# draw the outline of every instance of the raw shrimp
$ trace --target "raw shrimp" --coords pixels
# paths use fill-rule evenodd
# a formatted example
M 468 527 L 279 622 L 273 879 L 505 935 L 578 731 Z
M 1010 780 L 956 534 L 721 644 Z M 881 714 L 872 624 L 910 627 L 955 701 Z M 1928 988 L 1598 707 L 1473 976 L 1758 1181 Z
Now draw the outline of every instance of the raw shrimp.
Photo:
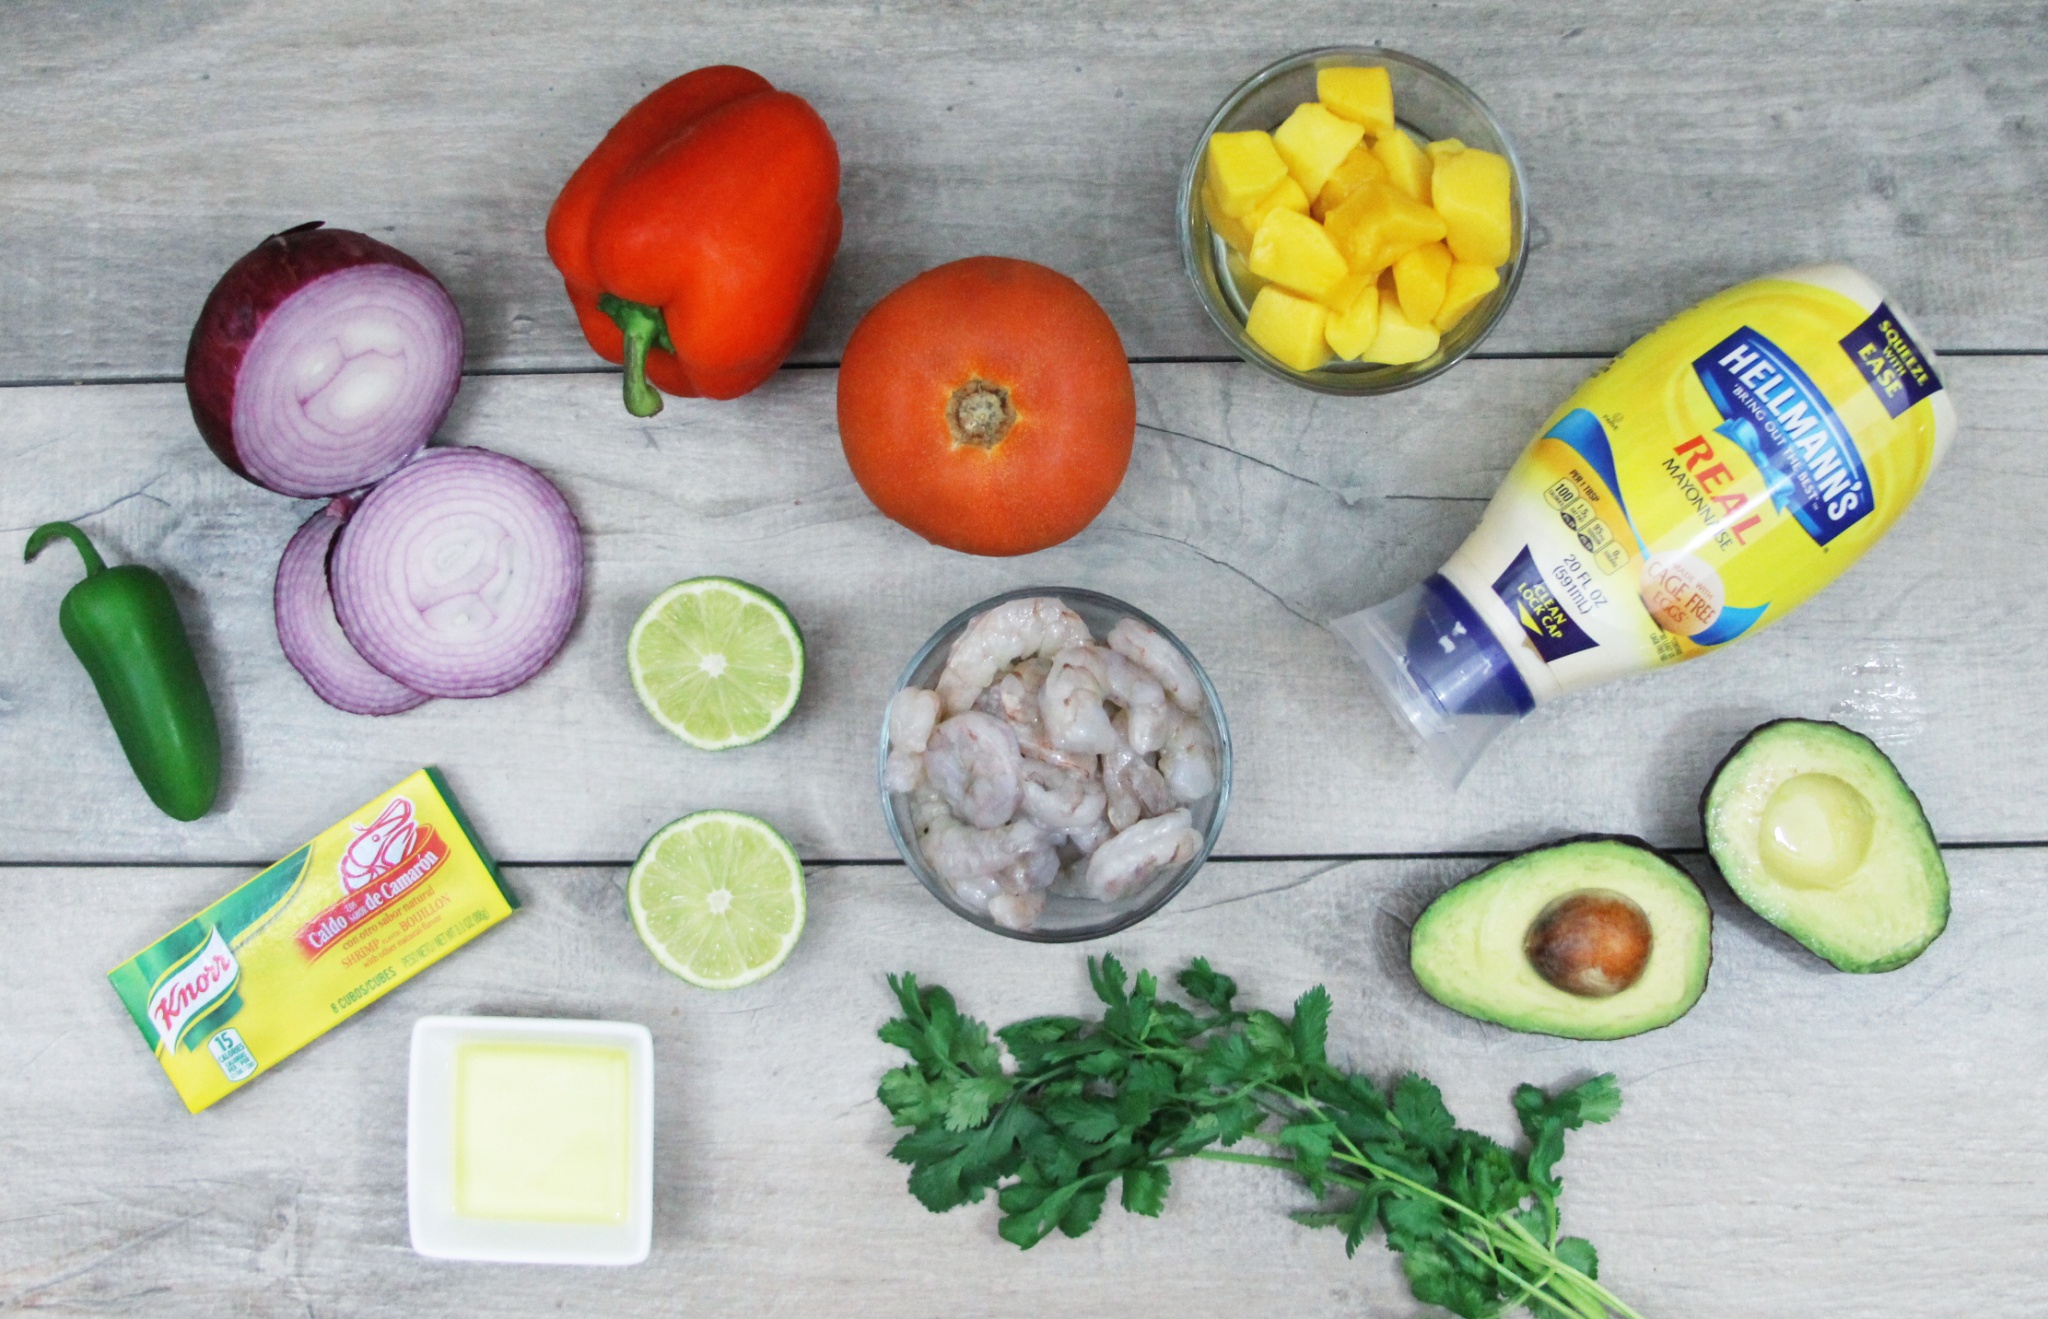
M 885 774 L 888 789 L 893 792 L 910 792 L 923 778 L 922 756 L 940 712 L 940 703 L 935 692 L 913 687 L 900 690 L 892 700 L 888 710 L 887 725 L 890 745 Z
M 1027 850 L 1014 861 L 997 872 L 995 878 L 999 886 L 1005 893 L 1020 894 L 1041 890 L 1049 886 L 1058 875 L 1060 863 L 1055 847 L 1049 834 L 1042 843 Z
M 1141 818 L 1163 814 L 1174 807 L 1173 797 L 1160 771 L 1122 738 L 1123 715 L 1119 714 L 1112 724 L 1119 734 L 1118 746 L 1102 757 L 1102 779 L 1106 795 L 1108 820 L 1116 830 L 1127 829 Z
M 1020 755 L 1016 738 L 1005 721 L 971 710 L 940 723 L 931 736 L 924 754 L 924 774 L 962 821 L 976 828 L 991 829 L 1006 823 L 1015 815 L 1020 795 Z
M 1082 884 L 1087 895 L 1103 902 L 1118 900 L 1141 889 L 1161 869 L 1190 861 L 1201 847 L 1202 836 L 1190 826 L 1190 813 L 1183 808 L 1155 818 L 1140 821 L 1103 844 L 1089 859 Z
M 1031 929 L 1047 904 L 1047 893 L 1041 889 L 1020 894 L 1000 893 L 987 902 L 989 916 L 999 925 L 1009 929 L 1022 931 Z
M 1076 830 L 1087 830 L 1103 819 L 1106 803 L 1104 788 L 1092 777 L 1036 760 L 1025 760 L 1021 767 L 1021 807 L 1026 816 L 1049 829 L 1071 836 Z
M 936 687 L 947 713 L 956 714 L 968 710 L 1003 668 L 1032 654 L 1050 658 L 1068 645 L 1090 641 L 1091 635 L 1085 621 L 1058 599 L 1044 597 L 1009 600 L 973 618 L 953 645 Z
M 887 790 L 893 793 L 907 793 L 913 791 L 924 779 L 923 755 L 918 752 L 891 750 L 886 759 L 884 777 Z
M 1040 693 L 1052 663 L 1041 657 L 1032 657 L 1021 662 L 983 693 L 976 707 L 1006 720 L 1017 737 L 1022 755 L 1090 777 L 1097 772 L 1094 755 L 1067 752 L 1055 747 L 1045 731 L 1040 706 Z
M 1090 855 L 1116 833 L 1107 818 L 1100 818 L 1089 825 L 1065 831 L 1064 843 L 1083 858 Z
M 922 753 L 940 716 L 941 706 L 936 692 L 908 686 L 897 693 L 891 701 L 886 718 L 891 749 Z
M 1200 683 L 1186 657 L 1160 633 L 1134 618 L 1124 617 L 1112 629 L 1106 638 L 1109 648 L 1137 663 L 1155 678 L 1182 709 L 1199 714 L 1204 707 L 1205 699 Z
M 1110 699 L 1123 707 L 1127 720 L 1126 739 L 1133 749 L 1143 754 L 1160 750 L 1171 727 L 1173 712 L 1162 684 L 1140 665 L 1115 651 L 1097 647 L 1089 647 L 1102 663 L 1105 687 Z
M 1195 714 L 1177 711 L 1177 720 L 1159 752 L 1158 767 L 1173 798 L 1183 804 L 1192 804 L 1205 798 L 1216 789 L 1216 761 L 1214 741 L 1201 718 Z
M 1171 710 L 1163 687 L 1139 665 L 1114 651 L 1090 644 L 1068 647 L 1055 657 L 1041 694 L 1041 717 L 1055 747 L 1071 752 L 1102 754 L 1114 749 L 1114 738 L 1103 703 L 1106 699 L 1122 708 L 1129 722 L 1127 739 L 1140 754 L 1158 751 L 1171 725 Z
M 1102 665 L 1094 658 L 1092 646 L 1080 645 L 1065 648 L 1056 655 L 1040 694 L 1040 707 L 1044 728 L 1053 746 L 1065 752 L 1081 754 L 1103 754 L 1115 750 L 1118 741 L 1103 703 L 1107 693 Z
M 1031 820 L 1018 820 L 996 829 L 977 829 L 954 817 L 942 792 L 926 784 L 911 794 L 910 809 L 924 858 L 940 878 L 953 885 L 964 901 L 974 901 L 970 893 L 981 892 L 983 900 L 1000 888 L 1001 873 L 1035 851 L 1052 851 L 1053 837 Z

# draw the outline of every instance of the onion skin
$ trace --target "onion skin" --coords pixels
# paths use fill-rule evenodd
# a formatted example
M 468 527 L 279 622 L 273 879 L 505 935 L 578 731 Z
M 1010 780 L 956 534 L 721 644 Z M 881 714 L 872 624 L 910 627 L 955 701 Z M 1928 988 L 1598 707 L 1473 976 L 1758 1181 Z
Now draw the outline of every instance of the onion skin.
M 318 697 L 337 709 L 357 715 L 384 716 L 415 708 L 431 699 L 382 673 L 356 653 L 337 622 L 326 577 L 332 544 L 356 503 L 340 497 L 318 512 L 296 532 L 280 559 L 273 596 L 276 629 L 283 654 Z
M 230 267 L 209 294 L 189 340 L 184 380 L 195 424 L 210 448 L 225 465 L 252 483 L 276 489 L 248 471 L 236 447 L 233 422 L 237 384 L 247 352 L 268 320 L 284 303 L 321 277 L 359 266 L 389 265 L 426 279 L 446 296 L 446 290 L 429 270 L 394 247 L 355 231 L 325 228 L 315 220 L 271 235 Z M 438 426 L 455 394 L 451 385 L 446 402 L 420 436 L 414 451 L 423 446 Z M 340 494 L 345 489 L 290 489 L 277 492 L 307 498 Z M 456 319 L 456 361 L 461 361 L 460 322 Z M 377 471 L 357 485 L 364 485 L 386 473 Z
M 515 688 L 545 668 L 566 640 L 580 607 L 584 565 L 580 526 L 558 488 L 536 469 L 508 456 L 477 447 L 430 448 L 373 489 L 362 501 L 336 541 L 328 565 L 336 617 L 353 648 L 371 665 L 414 690 L 445 698 L 484 698 Z

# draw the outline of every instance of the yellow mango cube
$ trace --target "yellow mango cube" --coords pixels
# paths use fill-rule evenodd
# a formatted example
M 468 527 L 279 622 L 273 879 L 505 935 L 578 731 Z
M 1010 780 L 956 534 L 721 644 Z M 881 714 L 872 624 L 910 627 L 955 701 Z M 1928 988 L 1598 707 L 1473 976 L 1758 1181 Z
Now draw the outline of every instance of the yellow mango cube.
M 1226 253 L 1226 273 L 1235 286 L 1240 297 L 1247 299 L 1254 298 L 1259 290 L 1266 287 L 1267 281 L 1252 273 L 1241 252 L 1233 249 Z
M 1265 198 L 1256 205 L 1251 215 L 1261 222 L 1268 211 L 1275 209 L 1284 209 L 1305 215 L 1310 214 L 1312 203 L 1309 195 L 1291 175 L 1285 179 Z
M 1394 127 L 1393 91 L 1388 71 L 1382 67 L 1341 67 L 1318 70 L 1316 83 L 1318 100 L 1333 114 L 1361 125 L 1367 133 L 1378 135 Z
M 1385 168 L 1366 146 L 1362 144 L 1352 149 L 1325 182 L 1310 210 L 1311 217 L 1322 220 L 1366 183 L 1383 182 L 1387 178 Z
M 1253 341 L 1283 364 L 1297 371 L 1314 370 L 1328 361 L 1331 352 L 1324 336 L 1329 314 L 1321 303 L 1294 295 L 1275 285 L 1269 284 L 1258 292 L 1252 304 L 1246 323 L 1247 334 Z
M 1353 270 L 1317 298 L 1336 315 L 1348 310 L 1367 293 L 1376 287 L 1377 272 L 1363 270 Z
M 1440 334 L 1447 332 L 1500 285 L 1498 271 L 1492 267 L 1453 263 L 1448 274 L 1445 297 L 1434 319 L 1434 326 Z
M 1260 131 L 1213 133 L 1206 148 L 1206 186 L 1212 189 L 1217 206 L 1227 215 L 1241 216 L 1274 190 L 1288 172 L 1271 135 Z
M 1436 352 L 1441 339 L 1435 329 L 1427 325 L 1417 326 L 1403 313 L 1397 296 L 1381 291 L 1378 330 L 1372 342 L 1360 355 L 1362 361 L 1385 364 L 1405 364 L 1422 361 Z
M 1432 326 L 1446 296 L 1448 279 L 1453 262 L 1450 252 L 1441 241 L 1421 245 L 1397 259 L 1392 267 L 1398 299 L 1405 316 L 1416 326 Z
M 1212 190 L 1205 184 L 1203 194 L 1205 213 L 1213 230 L 1223 237 L 1229 246 L 1238 252 L 1249 252 L 1257 229 L 1271 210 L 1284 209 L 1306 214 L 1310 208 L 1307 195 L 1292 177 L 1288 176 L 1265 198 L 1243 215 L 1233 217 L 1224 212 Z
M 1412 198 L 1428 206 L 1431 200 L 1432 160 L 1405 131 L 1396 129 L 1377 138 L 1371 150 L 1385 168 L 1391 183 Z
M 1511 169 L 1504 156 L 1478 149 L 1470 148 L 1444 157 L 1436 168 L 1430 200 L 1447 225 L 1447 246 L 1460 263 L 1497 268 L 1509 260 L 1512 248 Z
M 1273 144 L 1289 170 L 1310 198 L 1316 197 L 1335 168 L 1363 138 L 1365 130 L 1361 125 L 1338 117 L 1316 102 L 1301 103 L 1272 134 Z
M 1459 139 L 1451 138 L 1428 142 L 1423 148 L 1433 165 L 1444 157 L 1467 149 L 1465 144 Z
M 1230 215 L 1219 201 L 1211 184 L 1205 182 L 1201 194 L 1204 215 L 1212 231 L 1223 238 L 1230 249 L 1235 252 L 1249 251 L 1253 231 L 1244 218 Z
M 1326 342 L 1335 356 L 1348 360 L 1357 360 L 1372 344 L 1379 334 L 1381 298 L 1377 285 L 1369 281 L 1347 309 L 1329 317 L 1324 330 Z
M 1350 273 L 1345 258 L 1325 228 L 1307 216 L 1287 209 L 1276 207 L 1268 211 L 1254 235 L 1247 263 L 1253 273 L 1311 299 L 1327 293 Z
M 1374 183 L 1362 187 L 1326 217 L 1326 227 L 1352 270 L 1381 271 L 1392 265 L 1400 256 L 1424 244 L 1445 239 L 1446 223 L 1435 211 L 1389 183 Z

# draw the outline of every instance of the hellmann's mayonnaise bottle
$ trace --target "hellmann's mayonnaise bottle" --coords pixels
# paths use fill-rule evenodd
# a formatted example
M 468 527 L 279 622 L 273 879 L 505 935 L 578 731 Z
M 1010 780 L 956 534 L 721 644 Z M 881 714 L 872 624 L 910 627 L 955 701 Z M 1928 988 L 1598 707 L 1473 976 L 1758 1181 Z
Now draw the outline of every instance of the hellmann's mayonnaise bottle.
M 1784 616 L 1840 574 L 1890 528 L 1923 485 L 1956 431 L 1956 415 L 1929 354 L 1877 284 L 1845 265 L 1796 269 L 1734 287 L 1680 314 L 1633 345 L 1566 400 L 1513 466 L 1473 533 L 1436 575 L 1401 595 L 1330 625 L 1362 659 L 1385 699 L 1447 780 L 1458 782 L 1494 736 L 1535 706 L 1592 683 L 1681 661 L 1717 649 Z

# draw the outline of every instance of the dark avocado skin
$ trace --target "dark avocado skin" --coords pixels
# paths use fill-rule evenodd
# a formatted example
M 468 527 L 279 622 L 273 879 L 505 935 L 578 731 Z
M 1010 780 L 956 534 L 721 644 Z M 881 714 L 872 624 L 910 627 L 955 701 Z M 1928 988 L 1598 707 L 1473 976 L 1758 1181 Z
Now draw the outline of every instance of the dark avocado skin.
M 1887 754 L 1867 735 L 1838 721 L 1784 717 L 1760 723 L 1743 735 L 1717 763 L 1702 788 L 1698 804 L 1703 844 L 1718 873 L 1740 902 L 1741 895 L 1722 872 L 1719 860 L 1713 856 L 1713 844 L 1708 823 L 1708 807 L 1714 788 L 1733 762 L 1761 736 L 1784 726 L 1821 727 L 1838 730 L 1867 745 L 1871 753 L 1891 767 L 1900 789 L 1931 838 L 1935 837 L 1921 801 Z M 1814 955 L 1844 971 L 1855 973 L 1878 973 L 1897 969 L 1915 960 L 1944 932 L 1950 912 L 1949 904 L 1944 903 L 1940 925 L 1921 947 L 1905 957 L 1864 967 L 1845 966 L 1810 947 L 1805 939 L 1789 930 L 1783 931 Z
M 1611 833 L 1586 832 L 1564 837 L 1506 854 L 1491 861 L 1479 871 L 1444 890 L 1425 907 L 1424 912 L 1472 878 L 1514 861 L 1573 845 L 1590 843 L 1620 845 L 1652 854 L 1683 876 L 1698 890 L 1698 881 L 1671 853 L 1636 835 Z M 1711 981 L 1713 908 L 1701 889 L 1702 901 L 1707 910 L 1707 945 L 1700 992 L 1703 997 Z M 1627 1035 L 1605 1036 L 1602 1040 L 1634 1038 L 1666 1028 L 1683 1017 L 1678 1017 Z M 1409 957 L 1412 977 L 1414 958 L 1414 929 L 1422 923 L 1420 915 L 1410 927 Z M 1519 1029 L 1500 1022 L 1493 1022 L 1509 1029 Z

